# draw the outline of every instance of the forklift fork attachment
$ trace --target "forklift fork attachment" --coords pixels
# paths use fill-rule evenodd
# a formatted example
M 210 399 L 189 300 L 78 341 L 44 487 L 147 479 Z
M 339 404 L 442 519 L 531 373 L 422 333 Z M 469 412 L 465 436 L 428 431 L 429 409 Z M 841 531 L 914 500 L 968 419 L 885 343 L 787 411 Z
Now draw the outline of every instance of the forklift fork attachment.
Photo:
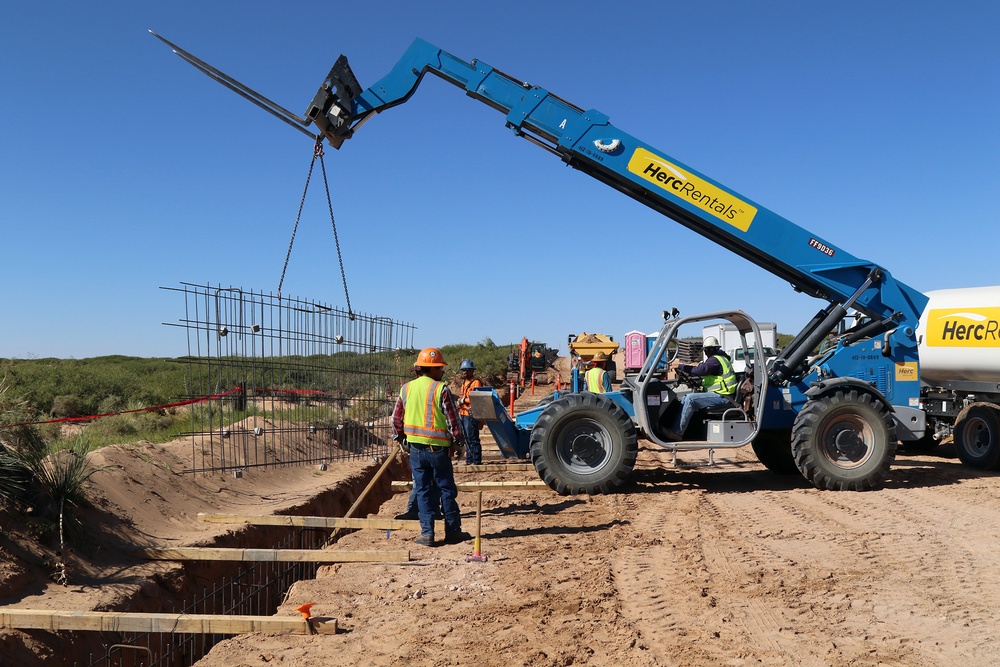
M 166 44 L 180 57 L 200 71 L 297 130 L 315 140 L 319 137 L 308 130 L 310 119 L 300 117 L 229 76 L 154 32 L 150 29 L 149 33 Z

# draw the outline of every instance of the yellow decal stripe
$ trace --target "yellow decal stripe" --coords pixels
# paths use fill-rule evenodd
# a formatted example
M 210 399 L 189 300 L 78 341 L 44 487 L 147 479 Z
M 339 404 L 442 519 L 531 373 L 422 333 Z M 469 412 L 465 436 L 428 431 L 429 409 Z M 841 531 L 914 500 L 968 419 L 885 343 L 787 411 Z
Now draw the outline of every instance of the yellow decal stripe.
M 655 154 L 643 148 L 637 148 L 630 159 L 628 166 L 629 171 L 664 190 L 744 232 L 748 230 L 757 212 L 756 208 Z
M 928 312 L 927 323 L 926 344 L 930 346 L 951 347 L 1000 347 L 1000 308 L 971 308 L 953 309 L 934 309 Z

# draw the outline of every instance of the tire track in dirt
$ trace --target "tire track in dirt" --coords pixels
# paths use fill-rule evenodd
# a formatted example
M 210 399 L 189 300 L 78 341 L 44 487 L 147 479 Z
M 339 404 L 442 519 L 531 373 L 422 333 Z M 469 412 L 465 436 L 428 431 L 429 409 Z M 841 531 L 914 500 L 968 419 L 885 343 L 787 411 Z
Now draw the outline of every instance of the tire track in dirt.
M 982 591 L 983 573 L 996 572 L 1000 562 L 1000 531 L 991 508 L 996 502 L 990 496 L 964 484 L 886 490 L 873 495 L 873 502 L 849 509 L 840 497 L 827 502 L 839 511 L 853 510 L 869 526 L 887 526 L 886 517 L 897 517 L 888 530 L 882 529 L 867 541 L 876 569 L 884 574 L 878 586 L 871 589 L 872 611 L 878 621 L 892 627 L 895 634 L 923 647 L 933 656 L 947 663 L 972 659 L 973 664 L 996 664 L 1000 659 L 1000 644 L 990 632 L 985 637 L 980 628 L 995 627 L 1000 621 L 1000 593 L 991 588 Z
M 734 658 L 774 665 L 829 665 L 840 664 L 931 665 L 916 654 L 906 638 L 870 628 L 874 614 L 862 595 L 852 595 L 840 570 L 861 571 L 877 566 L 880 551 L 869 546 L 873 538 L 864 515 L 803 503 L 802 497 L 858 494 L 824 494 L 811 488 L 767 488 L 771 476 L 724 462 L 715 467 L 676 472 L 679 491 L 643 495 L 632 516 L 633 530 L 660 542 L 646 549 L 629 551 L 616 563 L 615 574 L 624 612 L 650 641 L 651 649 L 673 664 L 734 664 L 733 646 L 747 647 Z M 660 589 L 654 599 L 648 587 L 659 582 Z M 877 637 L 881 640 L 878 649 L 871 642 Z M 678 594 L 663 595 L 664 587 Z M 817 552 L 825 559 L 815 563 Z
M 703 576 L 699 576 L 703 559 L 690 538 L 698 533 L 697 513 L 691 510 L 697 503 L 696 493 L 679 491 L 658 497 L 632 495 L 623 497 L 622 506 L 626 509 L 640 547 L 620 550 L 621 557 L 613 560 L 613 575 L 622 613 L 639 632 L 643 649 L 650 651 L 657 664 L 676 666 L 710 664 L 709 655 L 702 650 L 700 633 L 692 633 L 690 618 L 698 614 L 691 603 L 692 591 L 700 589 Z M 687 539 L 677 540 L 678 535 L 685 535 Z
M 783 647 L 778 636 L 787 620 L 771 611 L 767 596 L 740 594 L 740 590 L 753 583 L 746 573 L 746 563 L 756 558 L 730 535 L 728 519 L 719 516 L 705 490 L 687 488 L 682 482 L 680 490 L 642 496 L 640 502 L 632 501 L 632 528 L 652 543 L 648 548 L 628 551 L 616 562 L 615 576 L 623 611 L 648 639 L 650 648 L 670 664 L 687 665 L 732 663 L 734 644 L 754 648 L 743 651 L 739 659 L 754 658 L 770 664 L 802 664 L 802 657 Z M 675 479 L 684 481 L 686 476 L 699 483 L 718 469 L 708 468 L 695 471 L 677 471 Z M 650 587 L 657 587 L 656 594 L 650 594 Z

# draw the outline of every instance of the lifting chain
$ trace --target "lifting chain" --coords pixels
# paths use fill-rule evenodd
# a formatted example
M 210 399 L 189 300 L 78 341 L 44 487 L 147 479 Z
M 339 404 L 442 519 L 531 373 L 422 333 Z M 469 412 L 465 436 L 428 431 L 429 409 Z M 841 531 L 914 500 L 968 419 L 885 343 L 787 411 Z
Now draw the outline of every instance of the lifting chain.
M 342 279 L 349 318 L 354 321 L 355 317 L 351 306 L 346 278 L 339 241 L 339 236 L 337 231 L 323 155 L 322 135 L 315 142 L 313 153 L 290 240 L 281 274 L 277 291 L 279 300 L 281 296 L 281 290 L 304 205 L 316 160 L 319 159 L 323 176 L 326 195 Z

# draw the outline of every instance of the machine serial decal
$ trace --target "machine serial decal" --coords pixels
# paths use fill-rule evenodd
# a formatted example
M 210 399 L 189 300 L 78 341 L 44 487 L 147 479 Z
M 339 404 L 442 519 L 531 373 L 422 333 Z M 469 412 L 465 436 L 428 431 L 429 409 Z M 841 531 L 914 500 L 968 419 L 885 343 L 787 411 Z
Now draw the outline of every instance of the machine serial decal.
M 629 171 L 678 197 L 744 232 L 748 230 L 757 212 L 756 208 L 649 151 L 642 148 L 636 148 L 628 164 Z
M 814 238 L 810 238 L 809 243 L 810 247 L 814 248 L 825 254 L 830 257 L 833 257 L 835 253 L 834 249 L 827 245 L 819 241 Z
M 1000 347 L 1000 308 L 979 308 L 959 311 L 948 309 L 935 309 L 930 311 L 927 321 L 927 345 L 932 346 L 963 347 Z

